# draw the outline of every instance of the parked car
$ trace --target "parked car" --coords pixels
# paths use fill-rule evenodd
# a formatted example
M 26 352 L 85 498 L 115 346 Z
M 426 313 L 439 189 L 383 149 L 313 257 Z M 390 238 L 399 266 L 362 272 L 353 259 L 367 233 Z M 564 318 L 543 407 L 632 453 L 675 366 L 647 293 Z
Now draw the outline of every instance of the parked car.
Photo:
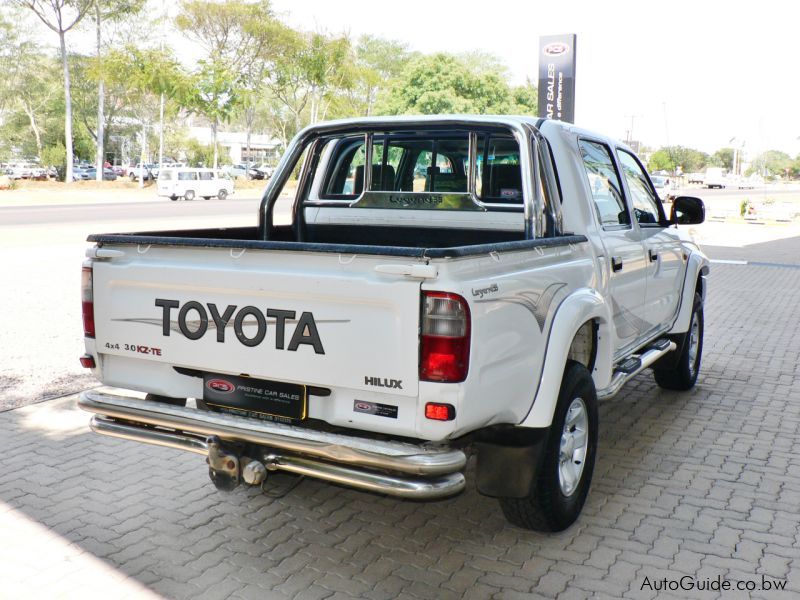
M 666 199 L 670 193 L 670 178 L 658 175 L 651 175 L 650 177 L 654 187 L 659 196 L 662 200 Z
M 73 181 L 85 181 L 90 179 L 88 171 L 88 166 L 87 168 L 83 168 L 79 166 L 73 166 L 72 175 L 73 173 Z
M 473 473 L 479 493 L 498 499 L 506 519 L 523 528 L 561 531 L 577 520 L 586 499 L 599 446 L 599 400 L 614 397 L 628 381 L 650 368 L 662 389 L 689 391 L 696 383 L 701 363 L 708 260 L 683 226 L 704 221 L 702 200 L 678 196 L 667 214 L 636 154 L 614 139 L 561 122 L 524 117 L 460 116 L 357 119 L 316 124 L 301 131 L 287 150 L 250 227 L 94 235 L 81 268 L 85 353 L 81 361 L 104 384 L 143 392 L 145 397 L 93 388 L 82 393 L 78 405 L 94 414 L 90 428 L 98 433 L 205 455 L 207 464 L 196 461 L 221 491 L 243 484 L 270 488 L 269 474 L 280 470 L 402 498 L 432 500 L 460 493 Z M 291 225 L 274 218 L 280 197 L 292 190 Z M 679 401 L 653 392 L 654 411 L 674 425 L 662 403 Z M 322 159 L 308 161 L 299 188 L 291 177 L 309 151 Z M 183 185 L 204 170 L 175 171 Z M 131 444 L 119 470 L 138 453 Z M 163 460 L 159 476 L 169 478 L 169 463 Z M 475 468 L 465 469 L 470 455 L 476 455 Z M 362 156 L 373 157 L 365 170 Z
M 262 180 L 266 178 L 265 173 L 260 170 L 257 167 L 250 165 L 247 170 L 247 178 L 251 180 Z
M 113 169 L 108 168 L 104 168 L 103 173 L 103 181 L 115 181 L 117 178 L 117 176 Z M 91 167 L 85 170 L 88 180 L 95 180 L 97 172 L 96 167 Z
M 154 180 L 157 176 L 157 172 L 156 165 L 149 163 L 145 163 L 143 167 L 141 162 L 134 167 L 130 168 L 128 172 L 128 176 L 132 182 L 140 179 L 142 172 L 144 172 L 144 180 Z
M 191 200 L 198 196 L 207 199 L 214 197 L 223 200 L 234 193 L 234 181 L 224 173 L 212 169 L 183 167 L 185 168 L 164 168 L 158 180 L 157 191 L 158 196 L 167 197 L 174 201 L 180 198 Z
M 222 171 L 228 175 L 233 178 L 243 178 L 247 177 L 248 173 L 248 169 L 247 165 L 241 164 L 237 164 L 233 165 L 228 165 L 222 168 Z
M 33 169 L 32 169 L 31 165 L 24 163 L 14 163 L 9 165 L 10 172 L 9 177 L 16 180 L 23 179 L 31 179 Z
M 263 179 L 268 179 L 272 177 L 274 170 L 275 169 L 271 166 L 264 163 L 253 168 L 263 174 Z

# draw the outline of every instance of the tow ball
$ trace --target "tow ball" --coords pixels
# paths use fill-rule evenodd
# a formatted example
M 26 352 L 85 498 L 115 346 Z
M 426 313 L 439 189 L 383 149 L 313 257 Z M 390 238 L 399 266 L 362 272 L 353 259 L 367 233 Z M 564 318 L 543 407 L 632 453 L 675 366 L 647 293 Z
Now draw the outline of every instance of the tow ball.
M 239 485 L 242 480 L 248 485 L 259 486 L 265 481 L 267 474 L 267 468 L 260 462 L 240 455 L 231 448 L 225 447 L 219 437 L 213 435 L 207 439 L 209 474 L 211 480 L 218 489 L 224 491 L 231 491 Z

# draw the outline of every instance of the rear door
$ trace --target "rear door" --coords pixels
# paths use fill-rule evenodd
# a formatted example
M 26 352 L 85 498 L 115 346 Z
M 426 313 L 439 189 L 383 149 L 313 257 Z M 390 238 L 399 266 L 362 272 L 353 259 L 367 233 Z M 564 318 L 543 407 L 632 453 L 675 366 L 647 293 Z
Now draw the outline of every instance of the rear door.
M 650 327 L 647 318 L 645 306 L 646 282 L 646 270 L 645 253 L 640 231 L 631 218 L 631 212 L 625 198 L 621 180 L 610 148 L 602 142 L 582 138 L 579 142 L 581 154 L 591 190 L 597 218 L 602 230 L 602 238 L 606 253 L 603 258 L 608 266 L 609 278 L 609 289 L 613 311 L 614 327 L 617 338 L 615 348 L 624 349 L 635 344 Z
M 386 272 L 386 264 L 395 266 L 414 261 L 407 258 L 220 248 L 118 246 L 123 256 L 94 263 L 94 296 L 97 348 L 102 354 L 124 356 L 207 373 L 223 373 L 330 388 L 338 387 L 415 397 L 418 386 L 418 336 L 421 282 Z

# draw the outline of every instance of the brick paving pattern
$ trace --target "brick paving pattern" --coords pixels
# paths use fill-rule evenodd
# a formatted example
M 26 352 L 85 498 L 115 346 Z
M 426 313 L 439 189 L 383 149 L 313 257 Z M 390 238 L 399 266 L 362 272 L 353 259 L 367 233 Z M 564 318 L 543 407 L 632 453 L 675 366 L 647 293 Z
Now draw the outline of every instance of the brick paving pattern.
M 210 485 L 202 457 L 98 436 L 87 430 L 88 415 L 74 409 L 74 398 L 27 407 L 0 414 L 0 523 L 25 521 L 42 533 L 5 538 L 0 573 L 11 589 L 86 598 L 87 578 L 68 572 L 70 563 L 84 575 L 105 568 L 107 597 L 139 597 L 148 591 L 167 598 L 368 599 L 423 598 L 717 598 L 719 592 L 655 592 L 642 582 L 690 577 L 736 581 L 789 580 L 785 591 L 725 593 L 724 597 L 793 598 L 800 594 L 800 436 L 798 297 L 800 270 L 795 268 L 714 264 L 707 305 L 704 359 L 698 386 L 687 394 L 657 389 L 649 372 L 638 376 L 614 399 L 601 404 L 599 456 L 588 504 L 577 524 L 565 532 L 543 536 L 507 525 L 495 501 L 478 495 L 471 486 L 458 498 L 432 503 L 400 501 L 308 480 L 279 500 L 245 487 L 225 495 Z M 63 544 L 62 560 L 46 559 L 49 544 Z M 81 565 L 74 556 L 91 561 Z

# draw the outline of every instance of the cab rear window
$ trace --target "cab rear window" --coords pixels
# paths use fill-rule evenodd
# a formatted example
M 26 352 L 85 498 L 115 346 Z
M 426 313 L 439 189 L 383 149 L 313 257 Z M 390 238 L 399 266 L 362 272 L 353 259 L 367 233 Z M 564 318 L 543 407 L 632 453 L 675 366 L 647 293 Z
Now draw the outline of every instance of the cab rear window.
M 323 146 L 315 178 L 318 182 L 316 186 L 317 198 L 322 199 L 353 201 L 361 197 L 368 185 L 367 194 L 393 192 L 404 197 L 411 194 L 452 196 L 461 195 L 489 203 L 522 204 L 522 194 L 519 146 L 511 135 L 481 133 L 471 136 L 469 131 L 420 132 L 421 131 L 376 133 L 371 136 L 357 136 L 325 140 Z M 470 169 L 470 160 L 475 162 L 474 169 Z M 471 154 L 471 144 L 476 146 Z

